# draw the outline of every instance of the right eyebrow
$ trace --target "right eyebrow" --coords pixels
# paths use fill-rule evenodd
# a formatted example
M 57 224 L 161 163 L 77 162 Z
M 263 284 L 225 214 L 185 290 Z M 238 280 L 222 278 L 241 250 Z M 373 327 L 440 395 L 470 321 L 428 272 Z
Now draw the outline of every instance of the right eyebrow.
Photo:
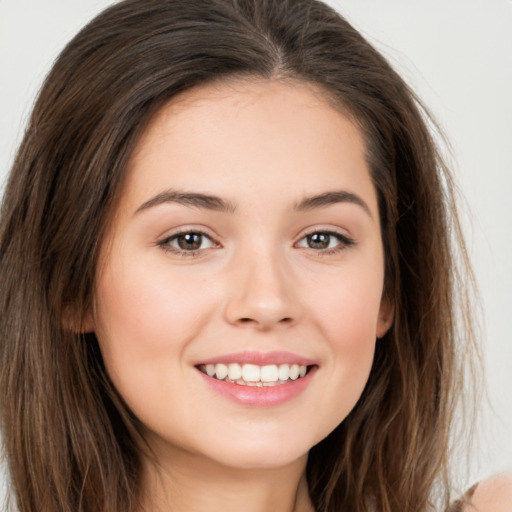
M 210 210 L 233 213 L 237 207 L 232 203 L 214 195 L 192 192 L 187 192 L 172 190 L 168 190 L 154 196 L 137 208 L 136 214 L 153 207 L 167 203 L 175 203 L 187 206 Z
M 320 208 L 339 203 L 351 203 L 360 206 L 368 216 L 373 219 L 373 217 L 370 209 L 366 202 L 359 196 L 351 192 L 344 190 L 337 190 L 335 191 L 330 191 L 313 196 L 307 197 L 295 206 L 295 209 L 299 211 L 305 211 L 317 208 Z

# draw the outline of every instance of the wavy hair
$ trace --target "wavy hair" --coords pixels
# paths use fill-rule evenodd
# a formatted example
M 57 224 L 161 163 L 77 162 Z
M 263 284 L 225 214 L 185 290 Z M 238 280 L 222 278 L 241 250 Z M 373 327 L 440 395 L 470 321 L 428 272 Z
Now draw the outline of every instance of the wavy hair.
M 425 109 L 387 61 L 337 12 L 317 0 L 124 0 L 110 7 L 86 26 L 63 50 L 43 85 L 10 174 L 1 209 L 0 248 L 0 416 L 13 489 L 20 512 L 123 512 L 136 510 L 140 467 L 140 427 L 107 377 L 95 335 L 80 333 L 80 326 L 92 302 L 98 254 L 120 190 L 125 166 L 138 138 L 153 115 L 176 94 L 201 84 L 239 78 L 290 79 L 313 84 L 357 123 L 365 137 L 368 164 L 378 195 L 386 265 L 385 292 L 395 305 L 393 328 L 377 343 L 373 369 L 363 394 L 350 415 L 325 439 L 311 449 L 306 470 L 310 494 L 316 512 L 431 511 L 437 493 L 448 489 L 449 434 L 455 403 L 461 388 L 461 357 L 472 342 L 466 297 L 459 301 L 464 313 L 457 317 L 456 293 L 465 262 L 450 175 L 436 148 Z M 464 346 L 457 345 L 456 330 L 464 335 Z

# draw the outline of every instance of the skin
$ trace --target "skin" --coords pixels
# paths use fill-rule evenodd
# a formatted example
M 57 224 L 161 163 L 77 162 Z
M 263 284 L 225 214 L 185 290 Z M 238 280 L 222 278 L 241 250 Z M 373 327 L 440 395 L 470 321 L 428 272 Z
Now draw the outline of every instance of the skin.
M 390 327 L 393 306 L 383 300 L 384 262 L 376 194 L 366 162 L 364 142 L 360 131 L 342 112 L 333 108 L 314 87 L 294 82 L 266 81 L 239 81 L 195 88 L 173 99 L 152 120 L 132 155 L 117 210 L 103 248 L 97 278 L 94 308 L 87 327 L 96 332 L 109 375 L 130 408 L 142 422 L 152 455 L 144 456 L 143 502 L 147 510 L 202 511 L 311 511 L 304 474 L 308 451 L 344 420 L 358 400 L 370 373 L 376 340 Z M 197 366 L 199 361 L 248 350 L 255 352 L 285 351 L 313 360 L 315 370 L 303 392 L 277 406 L 243 405 L 211 390 Z M 168 191 L 205 194 L 223 199 L 224 210 L 193 201 L 161 200 Z M 177 233 L 203 232 L 198 251 L 180 249 Z M 313 204 L 304 200 L 333 191 L 344 191 L 328 204 Z M 328 248 L 319 248 L 305 235 L 319 233 Z
M 471 499 L 469 504 L 464 507 L 464 512 L 510 512 L 512 509 L 512 472 L 492 476 L 478 485 L 474 494 Z

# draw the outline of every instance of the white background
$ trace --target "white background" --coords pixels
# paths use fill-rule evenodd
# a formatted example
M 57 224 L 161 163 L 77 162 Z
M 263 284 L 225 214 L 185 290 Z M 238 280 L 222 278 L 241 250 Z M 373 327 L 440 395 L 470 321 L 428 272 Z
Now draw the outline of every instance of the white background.
M 443 127 L 451 142 L 456 178 L 466 199 L 463 215 L 470 251 L 480 288 L 483 314 L 482 341 L 491 407 L 483 409 L 484 430 L 477 451 L 477 461 L 471 466 L 468 482 L 488 474 L 512 468 L 512 339 L 509 323 L 512 316 L 512 0 L 432 0 L 421 2 L 406 0 L 330 0 L 330 4 L 335 7 L 380 49 L 418 92 Z M 62 48 L 81 26 L 112 1 L 105 0 L 0 0 L 0 188 L 4 183 L 35 95 L 52 62 Z

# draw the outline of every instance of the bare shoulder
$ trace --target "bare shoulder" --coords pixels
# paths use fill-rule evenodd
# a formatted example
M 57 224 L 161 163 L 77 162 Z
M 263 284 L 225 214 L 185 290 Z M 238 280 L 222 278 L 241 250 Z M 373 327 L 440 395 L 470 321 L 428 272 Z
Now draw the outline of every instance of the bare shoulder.
M 512 512 L 512 472 L 493 476 L 479 483 L 469 501 L 470 506 L 464 508 L 464 511 L 487 512 Z

